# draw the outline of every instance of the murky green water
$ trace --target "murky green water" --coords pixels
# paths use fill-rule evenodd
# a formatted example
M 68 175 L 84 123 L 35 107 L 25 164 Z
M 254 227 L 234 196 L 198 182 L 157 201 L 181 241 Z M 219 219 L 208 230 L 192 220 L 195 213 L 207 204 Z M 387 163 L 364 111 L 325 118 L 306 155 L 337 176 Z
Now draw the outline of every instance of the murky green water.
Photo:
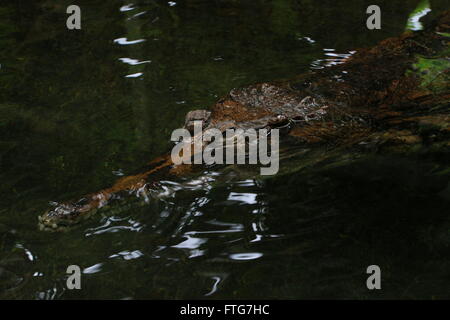
M 443 182 L 427 174 L 433 169 L 425 160 L 379 159 L 371 163 L 312 174 L 293 174 L 264 181 L 231 179 L 226 183 L 195 184 L 159 201 L 115 215 L 98 216 L 67 233 L 46 233 L 37 230 L 37 216 L 50 207 L 49 202 L 75 199 L 110 185 L 121 175 L 133 173 L 151 159 L 169 150 L 171 132 L 182 125 L 186 111 L 209 106 L 234 87 L 292 76 L 333 62 L 328 49 L 343 54 L 401 33 L 420 1 L 377 1 L 383 11 L 383 30 L 369 32 L 365 26 L 367 1 L 254 0 L 126 1 L 77 1 L 82 10 L 82 31 L 66 30 L 66 8 L 72 1 L 11 1 L 0 5 L 0 297 L 26 299 L 111 298 L 286 298 L 448 298 L 450 290 L 450 229 L 448 193 L 437 192 Z M 366 289 L 366 267 L 374 263 L 382 268 L 382 291 L 371 292 Z M 66 267 L 73 264 L 83 268 L 82 290 L 66 290 Z M 444 9 L 447 2 L 437 0 L 430 3 L 432 9 L 427 18 Z M 228 179 L 209 172 L 210 181 Z

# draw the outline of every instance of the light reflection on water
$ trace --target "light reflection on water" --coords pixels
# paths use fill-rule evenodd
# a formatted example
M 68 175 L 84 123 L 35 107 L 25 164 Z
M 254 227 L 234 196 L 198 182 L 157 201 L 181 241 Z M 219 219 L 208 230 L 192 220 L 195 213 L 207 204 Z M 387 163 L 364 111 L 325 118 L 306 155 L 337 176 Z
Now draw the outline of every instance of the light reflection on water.
M 135 73 L 124 76 L 127 78 L 138 78 L 142 76 L 144 74 L 141 72 L 137 72 L 139 73 Z
M 133 7 L 133 4 L 127 4 L 129 5 L 125 5 L 119 8 L 121 9 L 118 9 L 122 12 L 130 11 L 135 9 L 135 7 Z
M 256 200 L 257 194 L 247 193 L 237 193 L 233 192 L 229 194 L 228 199 L 229 200 L 233 200 L 238 202 L 242 202 L 248 204 L 256 204 L 257 202 Z
M 142 61 L 137 60 L 139 59 L 123 58 L 119 58 L 119 60 L 127 64 L 132 65 L 138 65 L 147 63 L 151 63 L 151 61 L 150 60 Z
M 138 232 L 142 230 L 145 226 L 142 225 L 138 222 L 131 219 L 126 219 L 118 218 L 114 217 L 108 217 L 104 223 L 100 226 L 94 228 L 90 228 L 86 230 L 85 235 L 87 237 L 104 233 L 113 233 L 126 230 L 133 232 Z
M 337 53 L 336 54 L 335 49 L 326 49 L 327 48 L 323 49 L 324 51 L 324 55 L 328 57 L 324 59 L 318 59 L 312 62 L 311 64 L 311 68 L 314 69 L 322 69 L 326 67 L 330 67 L 336 65 L 338 65 L 344 63 L 346 59 L 347 59 L 356 53 L 356 51 L 350 51 L 347 53 Z
M 91 266 L 83 269 L 82 273 L 85 274 L 92 274 L 100 272 L 102 269 L 103 263 L 98 263 L 96 264 Z
M 430 8 L 430 4 L 428 0 L 422 0 L 415 11 L 411 14 L 408 20 L 407 25 L 407 29 L 414 31 L 424 30 L 423 29 L 423 25 L 420 21 L 420 19 L 424 17 L 433 10 Z
M 131 45 L 141 43 L 146 41 L 145 39 L 129 40 L 126 38 L 116 38 L 118 39 L 114 39 L 114 43 L 117 43 L 121 45 Z
M 143 256 L 144 254 L 139 250 L 136 250 L 132 251 L 122 251 L 116 254 L 111 255 L 109 258 L 121 258 L 125 260 L 130 260 L 139 258 Z
M 262 253 L 254 252 L 252 253 L 245 253 L 231 254 L 229 259 L 241 261 L 249 260 L 253 260 L 258 259 L 264 255 Z

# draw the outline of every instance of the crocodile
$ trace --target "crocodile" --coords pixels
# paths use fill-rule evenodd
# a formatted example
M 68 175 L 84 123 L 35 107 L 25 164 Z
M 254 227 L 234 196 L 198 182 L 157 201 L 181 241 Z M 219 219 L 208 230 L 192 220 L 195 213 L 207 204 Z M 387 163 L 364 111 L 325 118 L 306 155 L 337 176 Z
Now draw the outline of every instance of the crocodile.
M 209 109 L 189 111 L 183 127 L 193 132 L 194 121 L 201 121 L 204 129 L 216 128 L 223 132 L 228 129 L 268 129 L 281 128 L 288 141 L 312 149 L 325 147 L 325 157 L 333 154 L 332 150 L 345 149 L 347 153 L 351 150 L 382 150 L 386 152 L 433 146 L 448 151 L 450 147 L 450 52 L 449 48 L 450 34 L 450 10 L 443 13 L 424 30 L 413 32 L 409 31 L 397 37 L 385 39 L 373 47 L 355 50 L 353 54 L 332 66 L 315 69 L 291 79 L 255 84 L 232 90 Z M 67 226 L 76 224 L 117 200 L 131 196 L 148 201 L 148 195 L 152 188 L 157 188 L 161 178 L 184 176 L 196 169 L 191 165 L 184 164 L 174 165 L 169 153 L 151 161 L 144 172 L 119 179 L 113 186 L 86 196 L 79 201 L 62 203 L 39 216 L 39 227 L 43 230 L 65 230 Z

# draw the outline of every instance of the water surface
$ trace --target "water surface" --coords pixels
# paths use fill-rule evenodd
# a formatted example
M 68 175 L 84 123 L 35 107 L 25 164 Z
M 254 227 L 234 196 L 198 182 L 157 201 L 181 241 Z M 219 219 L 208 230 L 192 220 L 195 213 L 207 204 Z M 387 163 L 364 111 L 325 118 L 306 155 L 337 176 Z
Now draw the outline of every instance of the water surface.
M 359 48 L 373 45 L 382 39 L 402 33 L 416 12 L 423 12 L 423 1 L 377 1 L 383 11 L 383 29 L 371 32 L 365 28 L 367 1 L 258 0 L 254 1 L 199 0 L 181 1 L 77 1 L 82 10 L 82 31 L 67 31 L 65 10 L 71 1 L 44 1 L 11 1 L 0 6 L 0 192 L 0 297 L 21 299 L 124 298 L 172 299 L 193 298 L 362 298 L 438 298 L 449 297 L 449 200 L 435 191 L 428 164 L 404 160 L 381 160 L 373 165 L 306 176 L 299 174 L 262 181 L 240 178 L 239 173 L 207 171 L 201 180 L 182 185 L 177 181 L 165 181 L 162 185 L 177 192 L 143 207 L 132 207 L 115 215 L 99 215 L 67 233 L 46 233 L 37 230 L 37 216 L 49 208 L 50 202 L 76 199 L 110 185 L 120 176 L 133 173 L 153 158 L 169 150 L 171 131 L 181 126 L 188 110 L 208 107 L 233 88 L 253 83 L 291 77 L 311 69 L 332 65 Z M 383 272 L 383 290 L 369 292 L 365 286 L 367 265 L 379 264 Z M 73 264 L 83 268 L 82 290 L 66 290 L 66 267 Z M 445 8 L 446 1 L 431 1 L 425 20 Z

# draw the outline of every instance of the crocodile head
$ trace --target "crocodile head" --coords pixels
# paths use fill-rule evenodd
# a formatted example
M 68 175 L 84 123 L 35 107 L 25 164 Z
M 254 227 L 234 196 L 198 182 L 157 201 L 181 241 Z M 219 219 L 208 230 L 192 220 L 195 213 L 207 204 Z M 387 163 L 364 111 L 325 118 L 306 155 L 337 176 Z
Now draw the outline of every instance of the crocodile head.
M 46 212 L 38 217 L 39 223 L 39 227 L 41 230 L 52 231 L 61 231 L 67 228 L 67 227 L 75 224 L 94 213 L 93 210 L 89 210 L 87 205 L 79 202 L 80 203 L 72 204 L 67 203 L 59 204 L 54 208 Z

